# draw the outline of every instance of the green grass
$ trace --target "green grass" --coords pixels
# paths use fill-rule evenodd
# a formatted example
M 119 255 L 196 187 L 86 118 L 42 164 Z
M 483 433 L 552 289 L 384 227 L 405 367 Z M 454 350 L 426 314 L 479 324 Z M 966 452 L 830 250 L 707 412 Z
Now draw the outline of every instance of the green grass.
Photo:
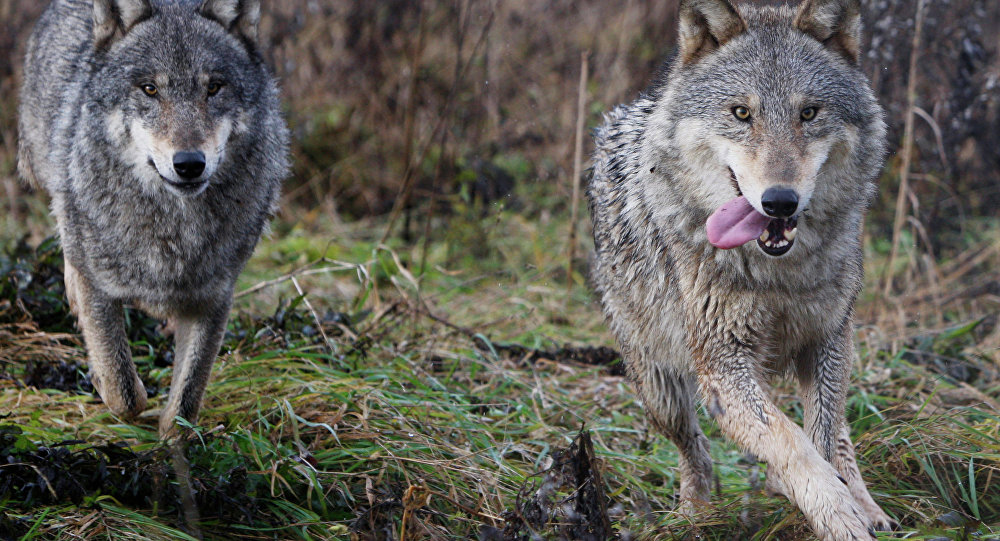
M 583 426 L 590 433 L 613 526 L 625 539 L 808 539 L 811 535 L 802 515 L 786 501 L 765 496 L 760 487 L 765 468 L 749 460 L 703 416 L 719 480 L 712 507 L 692 521 L 673 512 L 677 477 L 675 448 L 650 428 L 628 382 L 604 368 L 545 358 L 512 358 L 496 345 L 514 343 L 542 350 L 564 345 L 614 345 L 579 267 L 567 288 L 564 267 L 566 219 L 489 206 L 485 215 L 452 216 L 448 228 L 479 222 L 478 228 L 440 232 L 428 246 L 378 245 L 385 223 L 329 224 L 320 219 L 277 223 L 274 235 L 264 240 L 240 281 L 239 292 L 267 283 L 239 297 L 197 426 L 188 426 L 182 461 L 156 441 L 156 413 L 170 379 L 169 342 L 153 332 L 156 323 L 131 313 L 133 353 L 147 384 L 165 389 L 151 399 L 152 412 L 129 424 L 112 416 L 81 381 L 85 369 L 73 366 L 66 391 L 24 386 L 27 363 L 85 362 L 84 352 L 56 288 L 59 258 L 53 247 L 9 249 L 0 263 L 0 373 L 0 456 L 17 458 L 0 469 L 0 538 L 47 539 L 187 539 L 199 532 L 205 539 L 477 539 L 503 539 L 503 528 L 557 466 Z M 994 321 L 968 325 L 996 311 L 995 300 L 955 301 L 891 337 L 880 323 L 890 317 L 867 302 L 858 312 L 876 314 L 860 327 L 859 363 L 847 407 L 862 471 L 877 501 L 902 524 L 906 539 L 989 539 L 1000 535 L 1000 415 L 986 405 L 1000 396 Z M 801 411 L 790 382 L 778 381 L 774 394 L 784 409 L 801 423 Z M 5 474 L 33 475 L 32 463 L 54 483 L 32 490 L 4 481 Z M 551 524 L 517 538 L 559 539 L 559 526 Z M 572 488 L 556 487 L 552 501 L 575 496 Z M 190 493 L 176 473 L 190 468 Z M 25 283 L 25 276 L 48 277 L 51 283 Z M 879 252 L 873 250 L 870 268 L 877 268 Z M 185 493 L 195 502 L 185 509 Z

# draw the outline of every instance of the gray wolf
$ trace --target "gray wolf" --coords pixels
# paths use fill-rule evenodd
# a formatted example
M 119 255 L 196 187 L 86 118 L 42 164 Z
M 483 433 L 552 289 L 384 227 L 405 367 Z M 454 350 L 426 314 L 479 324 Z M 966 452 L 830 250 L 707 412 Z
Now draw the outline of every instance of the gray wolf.
M 727 0 L 684 0 L 680 3 L 678 53 L 657 83 L 633 103 L 616 107 L 597 130 L 589 195 L 596 252 L 592 278 L 650 422 L 678 445 L 682 510 L 691 511 L 711 494 L 712 464 L 694 409 L 697 394 L 724 434 L 768 464 L 768 488 L 785 495 L 800 508 L 819 537 L 826 540 L 870 539 L 872 530 L 892 528 L 893 522 L 872 499 L 859 473 L 843 410 L 853 358 L 853 307 L 863 281 L 861 231 L 886 153 L 884 114 L 858 65 L 861 26 L 859 0 L 806 0 L 796 8 L 736 6 Z M 801 382 L 804 430 L 782 413 L 769 396 L 767 376 L 789 371 Z
M 288 132 L 280 111 L 277 88 L 257 48 L 258 0 L 220 0 L 157 2 L 150 0 L 54 0 L 41 17 L 29 41 L 20 106 L 19 171 L 29 183 L 48 192 L 64 250 L 66 291 L 86 344 L 93 384 L 113 413 L 132 418 L 146 408 L 147 394 L 132 361 L 124 327 L 123 306 L 132 305 L 170 322 L 175 331 L 175 360 L 169 396 L 160 418 L 160 435 L 174 434 L 176 416 L 195 422 L 213 363 L 222 342 L 236 280 L 269 219 L 288 168 Z

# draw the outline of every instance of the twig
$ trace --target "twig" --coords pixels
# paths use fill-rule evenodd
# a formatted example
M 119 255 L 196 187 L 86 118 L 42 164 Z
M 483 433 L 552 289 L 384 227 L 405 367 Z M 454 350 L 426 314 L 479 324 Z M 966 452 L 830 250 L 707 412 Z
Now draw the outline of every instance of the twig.
M 432 234 L 431 230 L 437 204 L 438 191 L 438 187 L 442 172 L 442 166 L 444 162 L 444 152 L 447 147 L 447 143 L 450 135 L 446 130 L 441 142 L 441 148 L 442 154 L 436 165 L 431 187 L 431 192 L 427 198 L 427 205 L 422 242 L 419 271 L 418 275 L 423 276 L 425 272 Z
M 411 58 L 410 67 L 409 94 L 407 98 L 406 113 L 404 123 L 404 162 L 408 169 L 412 163 L 413 145 L 413 136 L 416 116 L 418 83 L 426 33 L 426 19 L 424 15 L 423 4 L 418 1 L 417 6 L 418 28 L 417 40 Z M 407 215 L 404 228 L 405 235 L 408 235 L 410 218 L 409 209 L 404 205 Z M 407 200 L 411 197 L 408 191 L 404 196 Z
M 583 148 L 583 142 L 586 112 L 585 114 L 588 73 L 588 51 L 583 51 L 581 55 L 581 67 L 578 94 L 578 103 L 575 139 L 574 162 L 572 182 L 571 211 L 567 268 L 567 299 L 573 283 L 573 265 L 576 255 L 576 243 L 578 212 L 580 192 L 580 178 L 582 174 Z
M 946 268 L 947 275 L 944 280 L 948 283 L 956 281 L 964 276 L 996 254 L 1000 254 L 1000 243 L 996 244 L 989 244 L 984 248 L 975 252 L 969 251 L 964 258 L 958 260 L 954 263 Z
M 917 94 L 916 85 L 924 19 L 925 0 L 918 0 L 916 9 L 915 26 L 912 43 L 907 90 L 907 111 L 905 121 L 902 154 L 902 166 L 899 190 L 896 203 L 891 252 L 885 271 L 883 297 L 888 299 L 892 290 L 893 280 L 893 267 L 898 254 L 900 239 L 907 211 L 906 200 L 909 189 L 909 178 L 912 161 L 912 153 L 914 141 L 914 132 L 915 114 Z
M 58 501 L 59 497 L 48 479 L 37 466 L 27 463 L 13 462 L 15 463 L 0 464 L 0 469 L 7 467 L 14 467 L 25 466 L 33 469 L 41 480 L 44 481 L 46 487 L 53 499 L 53 500 Z
M 432 320 L 464 335 L 469 338 L 474 339 L 480 333 L 470 328 L 461 326 L 453 323 L 447 319 L 435 314 L 425 305 L 422 303 L 419 305 L 414 307 L 418 314 L 422 314 Z
M 291 277 L 290 279 L 296 290 L 301 297 L 304 303 L 311 313 L 317 325 L 319 331 L 324 340 L 324 346 L 328 351 L 332 351 L 331 343 L 325 331 L 321 320 L 301 287 L 295 277 Z
M 305 276 L 356 269 L 358 265 L 342 263 L 336 266 L 324 267 L 315 269 L 310 267 L 322 262 L 319 260 L 296 269 L 289 273 L 274 279 L 261 282 L 249 288 L 235 294 L 234 298 L 239 298 L 279 284 L 293 279 L 299 276 Z
M 406 541 L 407 526 L 411 518 L 414 511 L 422 507 L 429 505 L 432 493 L 427 487 L 422 484 L 414 485 L 410 484 L 407 488 L 402 498 L 404 509 L 399 540 Z
M 430 490 L 430 494 L 447 501 L 467 514 L 475 516 L 481 519 L 485 519 L 491 521 L 494 526 L 503 521 L 502 517 L 491 514 L 471 508 L 465 505 L 446 494 L 435 490 Z
M 389 222 L 378 244 L 384 244 L 390 235 L 403 209 L 408 202 L 413 190 L 412 186 L 414 181 L 419 164 L 425 162 L 434 143 L 439 138 L 447 120 L 451 114 L 452 108 L 455 103 L 461 80 L 462 82 L 479 50 L 485 41 L 494 20 L 495 12 L 491 10 L 490 15 L 478 40 L 460 72 L 460 77 L 456 78 L 451 87 L 444 106 L 438 116 L 437 122 L 431 136 L 426 142 L 417 160 L 407 163 L 402 186 L 400 187 L 391 212 Z
M 913 216 L 909 216 L 907 220 L 911 225 L 919 236 L 928 247 L 928 253 L 924 255 L 925 261 L 927 279 L 935 300 L 935 306 L 941 306 L 942 291 L 940 285 L 940 279 L 941 277 L 936 265 L 933 250 L 928 232 L 922 223 Z M 943 323 L 943 311 L 934 311 L 934 314 L 937 319 L 939 324 Z
M 939 125 L 929 113 L 919 106 L 915 106 L 913 111 L 924 120 L 929 126 L 934 134 L 937 146 L 937 149 L 944 167 L 946 171 L 950 168 L 943 142 L 943 136 L 942 131 Z
M 191 484 L 190 467 L 184 452 L 187 443 L 180 438 L 170 444 L 171 457 L 178 485 L 178 490 L 184 515 L 184 524 L 188 533 L 198 539 L 203 539 L 203 535 L 199 528 L 200 516 Z

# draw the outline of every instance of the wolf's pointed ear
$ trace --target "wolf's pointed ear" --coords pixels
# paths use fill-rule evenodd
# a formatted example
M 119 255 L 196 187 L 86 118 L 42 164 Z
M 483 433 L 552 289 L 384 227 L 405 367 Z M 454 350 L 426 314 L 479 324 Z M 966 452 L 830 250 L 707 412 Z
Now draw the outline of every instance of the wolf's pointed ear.
M 150 17 L 154 11 L 149 0 L 93 0 L 93 27 L 95 47 L 99 49 L 105 48 L 124 35 L 140 22 Z
M 813 37 L 854 64 L 859 63 L 861 42 L 861 6 L 859 0 L 805 0 L 801 5 L 795 20 L 796 28 Z
M 729 0 L 682 0 L 679 9 L 679 43 L 681 62 L 688 64 L 717 49 L 746 30 L 746 24 L 742 17 Z
M 221 24 L 232 33 L 253 44 L 257 45 L 258 27 L 260 19 L 260 0 L 204 0 L 199 10 L 200 14 Z

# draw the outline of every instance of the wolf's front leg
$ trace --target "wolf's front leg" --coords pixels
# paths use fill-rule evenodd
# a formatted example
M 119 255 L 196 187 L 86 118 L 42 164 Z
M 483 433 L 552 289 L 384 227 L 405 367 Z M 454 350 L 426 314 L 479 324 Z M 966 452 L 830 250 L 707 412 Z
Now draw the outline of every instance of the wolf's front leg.
M 852 324 L 848 318 L 839 334 L 800 360 L 796 367 L 796 373 L 801 386 L 805 417 L 805 429 L 823 458 L 830 462 L 843 478 L 855 500 L 860 504 L 874 527 L 881 531 L 889 531 L 898 526 L 878 505 L 871 496 L 862 478 L 856 462 L 854 448 L 844 414 L 846 397 L 853 360 Z
M 230 303 L 226 301 L 196 316 L 177 316 L 175 320 L 175 360 L 168 402 L 161 415 L 159 431 L 161 438 L 167 439 L 175 433 L 175 417 L 181 417 L 192 423 L 196 421 L 203 397 L 211 372 L 212 366 L 220 348 L 227 322 Z
M 770 471 L 775 470 L 781 480 L 786 496 L 802 510 L 818 537 L 826 541 L 868 540 L 874 538 L 864 511 L 841 481 L 836 470 L 821 456 L 803 431 L 778 409 L 761 386 L 757 376 L 758 366 L 751 352 L 740 346 L 729 351 L 722 347 L 713 349 L 711 358 L 699 360 L 698 378 L 708 410 L 728 437 L 766 462 Z
M 699 426 L 694 399 L 696 384 L 692 375 L 679 373 L 670 366 L 669 362 L 659 362 L 647 358 L 639 357 L 629 360 L 630 373 L 644 404 L 646 412 L 653 425 L 676 445 L 678 450 L 680 475 L 679 510 L 686 514 L 694 514 L 699 504 L 705 504 L 709 502 L 713 470 L 708 441 Z
M 83 333 L 87 351 L 92 383 L 106 404 L 115 414 L 128 418 L 136 416 L 146 408 L 147 393 L 132 361 L 124 323 L 123 304 L 119 301 L 112 299 L 98 290 L 67 261 L 65 276 L 67 295 L 78 318 L 78 323 Z

